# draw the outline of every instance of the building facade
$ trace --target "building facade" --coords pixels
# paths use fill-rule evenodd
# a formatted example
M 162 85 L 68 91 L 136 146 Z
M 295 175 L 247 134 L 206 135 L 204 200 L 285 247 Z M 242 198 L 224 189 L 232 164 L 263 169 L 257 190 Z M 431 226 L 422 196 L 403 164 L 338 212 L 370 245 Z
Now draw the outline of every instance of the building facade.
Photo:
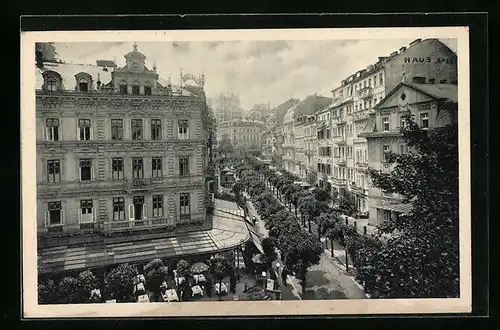
M 240 119 L 244 117 L 244 112 L 241 106 L 240 99 L 238 94 L 230 93 L 220 93 L 217 97 L 211 100 L 211 104 L 216 118 L 217 124 L 226 121 L 230 121 L 236 119 Z
M 262 144 L 261 137 L 262 139 L 263 122 L 249 119 L 236 119 L 233 120 L 222 122 L 218 125 L 217 130 L 218 140 L 220 141 L 226 135 L 235 149 L 247 151 L 253 151 L 261 153 L 262 151 Z
M 333 97 L 332 108 L 332 130 L 333 164 L 331 179 L 334 188 L 339 192 L 350 191 L 355 197 L 358 212 L 366 214 L 369 210 L 369 179 L 366 173 L 367 166 L 373 162 L 369 159 L 368 142 L 365 137 L 361 134 L 369 124 L 371 111 L 401 82 L 403 75 L 408 82 L 419 84 L 424 83 L 431 84 L 449 84 L 453 85 L 457 83 L 457 62 L 455 53 L 437 39 L 417 39 L 407 47 L 403 47 L 387 56 L 378 58 L 377 62 L 351 75 L 342 81 L 341 85 L 332 90 Z
M 206 216 L 206 208 L 211 205 L 211 183 L 204 178 L 213 178 L 210 156 L 214 125 L 207 108 L 203 91 L 204 79 L 191 77 L 196 83 L 190 90 L 161 85 L 155 66 L 151 70 L 145 66 L 146 56 L 135 48 L 125 56 L 126 65 L 122 67 L 52 63 L 37 67 L 36 113 L 37 159 L 37 228 L 40 239 L 69 235 L 90 234 L 100 236 L 112 236 L 123 232 L 140 234 L 145 231 L 165 231 L 166 235 L 212 228 L 211 218 Z
M 386 161 L 386 153 L 390 151 L 402 154 L 413 151 L 404 142 L 399 129 L 405 125 L 404 114 L 411 113 L 421 129 L 428 130 L 457 122 L 458 98 L 458 92 L 457 85 L 451 84 L 414 84 L 403 82 L 394 88 L 387 96 L 370 114 L 370 122 L 361 135 L 367 139 L 368 147 L 368 159 L 370 167 L 383 172 L 391 172 L 394 166 Z M 397 216 L 410 210 L 411 205 L 401 204 L 401 197 L 396 194 L 384 192 L 377 188 L 369 187 L 369 223 L 376 226 L 383 221 Z

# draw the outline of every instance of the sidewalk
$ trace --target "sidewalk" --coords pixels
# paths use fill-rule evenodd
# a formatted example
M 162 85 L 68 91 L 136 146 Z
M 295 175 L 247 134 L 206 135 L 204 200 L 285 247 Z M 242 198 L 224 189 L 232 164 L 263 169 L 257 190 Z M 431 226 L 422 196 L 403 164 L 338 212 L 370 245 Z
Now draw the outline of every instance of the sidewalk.
M 307 277 L 307 286 L 305 292 L 300 284 L 300 281 L 293 276 L 288 275 L 287 281 L 292 284 L 298 296 L 299 292 L 303 299 L 366 299 L 367 297 L 364 292 L 364 288 L 354 280 L 352 276 L 342 273 L 346 271 L 345 266 L 339 262 L 341 259 L 333 261 L 330 255 L 330 250 L 325 249 L 325 252 L 322 254 L 319 265 L 315 265 L 310 268 Z M 249 213 L 255 215 L 257 219 L 256 230 L 261 233 L 267 238 L 268 234 L 263 222 L 260 218 L 247 194 L 245 193 L 249 207 Z M 335 250 L 334 254 L 340 256 L 345 254 L 344 250 Z M 315 229 L 311 224 L 311 230 Z
M 277 269 L 275 267 L 276 263 L 280 263 L 280 268 L 279 272 L 275 272 L 277 276 L 278 280 L 278 284 L 282 292 L 282 296 L 284 300 L 301 300 L 300 294 L 297 289 L 297 284 L 299 281 L 293 276 L 287 274 L 287 284 L 285 285 L 282 281 L 281 276 L 281 272 L 283 268 L 284 264 L 281 258 L 280 251 L 276 250 L 278 255 L 277 260 L 273 264 L 273 269 Z M 250 217 L 255 216 L 257 220 L 256 222 L 255 229 L 256 231 L 262 238 L 269 237 L 268 231 L 265 227 L 264 221 L 260 217 L 254 207 L 249 195 L 245 192 L 243 192 L 247 200 L 248 209 Z

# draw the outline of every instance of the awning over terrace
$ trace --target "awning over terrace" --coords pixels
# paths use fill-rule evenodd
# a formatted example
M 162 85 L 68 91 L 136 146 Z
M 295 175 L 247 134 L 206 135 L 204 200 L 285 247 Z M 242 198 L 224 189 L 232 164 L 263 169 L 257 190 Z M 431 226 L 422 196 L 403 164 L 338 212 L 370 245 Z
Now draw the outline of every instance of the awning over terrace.
M 377 208 L 403 214 L 410 212 L 412 208 L 412 205 L 410 204 L 405 204 L 401 203 L 399 204 L 386 204 L 378 206 L 377 207 Z
M 213 220 L 213 229 L 205 231 L 200 231 L 178 234 L 176 236 L 133 240 L 129 237 L 124 237 L 120 240 L 107 238 L 103 238 L 99 241 L 86 244 L 74 245 L 65 245 L 38 249 L 38 254 L 41 260 L 40 273 L 54 272 L 75 271 L 91 268 L 96 268 L 129 262 L 145 262 L 157 258 L 167 258 L 193 255 L 210 254 L 225 250 L 229 250 L 239 246 L 244 242 L 254 239 L 248 225 L 241 216 L 220 211 L 220 207 L 235 203 L 223 201 L 216 199 Z

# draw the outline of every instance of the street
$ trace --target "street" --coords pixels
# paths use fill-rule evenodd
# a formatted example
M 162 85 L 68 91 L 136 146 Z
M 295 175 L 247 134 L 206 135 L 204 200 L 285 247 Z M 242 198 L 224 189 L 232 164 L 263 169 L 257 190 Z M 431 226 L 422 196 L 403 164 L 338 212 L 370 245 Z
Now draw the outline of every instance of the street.
M 329 254 L 330 252 L 326 250 L 321 256 L 319 264 L 311 267 L 307 274 L 307 286 L 305 292 L 303 292 L 298 280 L 289 275 L 289 280 L 293 281 L 294 285 L 298 291 L 302 293 L 302 299 L 366 299 L 364 291 L 356 285 L 352 278 L 348 275 L 334 262 Z M 257 213 L 252 203 L 248 194 L 244 193 L 249 205 L 249 213 L 251 217 L 255 216 L 257 220 L 256 229 L 264 237 L 268 237 L 268 233 L 264 226 L 264 222 Z M 279 258 L 278 262 L 283 266 L 283 263 Z M 282 297 L 285 299 L 285 289 Z

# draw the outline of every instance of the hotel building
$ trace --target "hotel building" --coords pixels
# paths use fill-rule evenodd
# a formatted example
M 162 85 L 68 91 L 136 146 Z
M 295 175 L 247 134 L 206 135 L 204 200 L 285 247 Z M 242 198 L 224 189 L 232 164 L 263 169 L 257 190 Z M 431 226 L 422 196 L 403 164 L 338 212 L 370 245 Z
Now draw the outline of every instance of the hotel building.
M 457 85 L 457 67 L 456 54 L 440 41 L 436 39 L 416 39 L 407 47 L 403 47 L 385 57 L 379 57 L 377 62 L 351 75 L 342 81 L 340 86 L 331 91 L 333 95 L 332 110 L 332 133 L 331 144 L 333 148 L 333 164 L 331 180 L 334 188 L 341 192 L 347 190 L 352 192 L 356 200 L 358 211 L 366 214 L 369 210 L 371 222 L 376 223 L 374 209 L 369 201 L 372 197 L 366 170 L 367 166 L 380 167 L 380 157 L 373 158 L 376 153 L 369 150 L 369 144 L 364 134 L 371 120 L 375 120 L 370 114 L 381 101 L 400 84 L 403 76 L 409 83 L 435 85 Z
M 205 101 L 203 76 L 181 75 L 181 86 L 173 86 L 158 75 L 156 66 L 149 70 L 145 63 L 146 56 L 135 48 L 125 56 L 126 64 L 120 68 L 110 61 L 98 61 L 97 65 L 86 65 L 55 63 L 37 63 L 36 76 L 37 219 L 38 247 L 47 272 L 105 265 L 109 263 L 135 259 L 114 259 L 109 253 L 101 252 L 101 257 L 95 260 L 86 255 L 85 250 L 105 246 L 105 237 L 127 237 L 128 242 L 148 235 L 162 233 L 162 237 L 174 236 L 180 233 L 212 229 L 212 217 L 207 216 L 206 209 L 213 207 L 213 165 L 211 159 L 212 145 L 215 126 Z M 69 248 L 75 246 L 71 259 L 67 255 L 56 258 L 54 252 Z M 145 257 L 154 252 L 148 250 L 140 257 Z

